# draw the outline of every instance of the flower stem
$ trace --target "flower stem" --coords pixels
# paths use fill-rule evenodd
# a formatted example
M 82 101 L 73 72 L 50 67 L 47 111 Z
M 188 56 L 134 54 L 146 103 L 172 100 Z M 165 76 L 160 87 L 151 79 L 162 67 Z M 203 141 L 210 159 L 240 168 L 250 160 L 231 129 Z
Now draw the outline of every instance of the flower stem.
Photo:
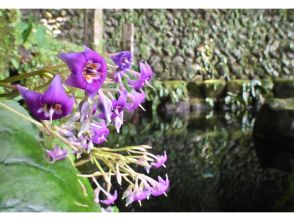
M 57 66 L 52 66 L 48 67 L 35 71 L 27 73 L 21 74 L 11 77 L 5 79 L 0 81 L 0 83 L 9 83 L 24 79 L 34 76 L 40 75 L 44 73 L 53 71 L 65 66 L 66 65 L 55 65 Z

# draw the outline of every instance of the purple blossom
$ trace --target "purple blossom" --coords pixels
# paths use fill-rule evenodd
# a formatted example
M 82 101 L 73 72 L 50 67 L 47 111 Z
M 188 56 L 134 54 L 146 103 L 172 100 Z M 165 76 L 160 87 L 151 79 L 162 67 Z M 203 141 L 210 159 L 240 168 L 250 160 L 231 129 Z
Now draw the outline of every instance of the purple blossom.
M 159 167 L 164 166 L 165 168 L 165 163 L 167 160 L 167 156 L 166 151 L 164 151 L 164 155 L 157 155 L 155 158 L 156 161 L 150 164 L 152 165 L 152 166 L 156 168 L 161 168 Z
M 49 156 L 52 162 L 54 162 L 58 160 L 62 160 L 66 158 L 67 154 L 67 151 L 63 149 L 62 149 L 57 145 L 56 145 L 53 150 L 46 150 L 47 155 Z
M 149 188 L 144 188 L 143 190 L 139 190 L 135 191 L 134 195 L 133 196 L 133 202 L 139 201 L 140 204 L 140 201 L 147 199 L 148 199 L 151 193 L 151 192 Z
M 92 137 L 91 139 L 94 144 L 100 144 L 105 142 L 107 137 L 109 134 L 109 130 L 104 122 L 102 123 L 95 123 L 91 124 Z
M 120 95 L 117 100 L 113 100 L 112 103 L 113 108 L 115 113 L 117 113 L 123 111 L 124 108 L 126 104 L 128 92 L 124 89 L 119 91 Z
M 113 195 L 109 193 L 106 194 L 107 198 L 104 200 L 100 200 L 100 202 L 106 205 L 109 205 L 114 204 L 115 200 L 116 201 L 118 195 L 116 189 Z
M 134 90 L 132 93 L 128 93 L 128 98 L 129 98 L 131 102 L 126 104 L 125 107 L 129 112 L 132 112 L 133 111 L 140 106 L 141 108 L 141 103 L 143 103 L 145 99 L 145 95 L 143 91 L 141 91 L 139 92 Z
M 106 121 L 108 125 L 111 121 L 112 111 L 113 108 L 111 100 L 105 95 L 101 89 L 98 92 L 99 98 L 98 107 L 100 111 L 102 114 L 97 117 L 99 117 L 106 120 Z
M 113 111 L 113 116 L 115 124 L 115 127 L 118 133 L 119 133 L 121 127 L 123 123 L 123 118 L 124 114 L 123 110 L 125 107 L 127 99 L 127 94 L 128 94 L 126 90 L 121 90 L 120 93 L 120 95 L 118 99 L 112 101 Z
M 59 54 L 59 58 L 65 62 L 70 69 L 71 73 L 66 82 L 67 85 L 85 90 L 88 95 L 92 96 L 96 94 L 103 84 L 106 78 L 107 74 L 107 65 L 105 59 L 101 55 L 85 46 L 84 47 L 84 51 L 80 52 L 65 53 Z
M 110 55 L 110 57 L 112 60 L 116 65 L 117 66 L 119 71 L 125 70 L 130 68 L 132 61 L 132 57 L 130 51 L 123 51 Z
M 73 108 L 74 102 L 74 96 L 69 97 L 66 93 L 62 85 L 62 80 L 60 76 L 56 75 L 52 81 L 50 85 L 46 91 L 42 94 L 36 93 L 38 92 L 31 91 L 19 85 L 17 87 L 20 93 L 24 99 L 28 107 L 34 118 L 41 120 L 51 120 L 59 119 L 71 113 Z
M 128 79 L 128 84 L 132 86 L 133 87 L 137 90 L 145 86 L 145 84 L 149 84 L 150 79 L 151 80 L 153 73 L 153 72 L 150 66 L 145 62 L 140 62 L 139 67 L 140 65 L 140 73 L 132 72 L 137 75 L 138 78 L 135 80 Z
M 166 194 L 166 192 L 169 186 L 169 180 L 167 174 L 166 176 L 166 180 L 162 179 L 159 175 L 158 178 L 158 182 L 155 184 L 151 190 L 151 195 L 155 196 L 159 196 L 163 194 L 167 195 Z

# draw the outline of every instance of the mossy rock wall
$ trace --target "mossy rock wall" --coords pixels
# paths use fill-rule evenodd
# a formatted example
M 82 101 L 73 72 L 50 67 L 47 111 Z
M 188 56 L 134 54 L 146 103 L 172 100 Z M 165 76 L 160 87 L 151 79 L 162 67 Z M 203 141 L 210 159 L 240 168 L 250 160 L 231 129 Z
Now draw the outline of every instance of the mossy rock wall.
M 147 60 L 154 69 L 158 78 L 163 80 L 172 79 L 188 80 L 193 79 L 211 79 L 215 78 L 246 79 L 276 77 L 289 78 L 294 77 L 294 64 L 293 60 L 294 54 L 294 10 L 193 10 L 118 10 L 104 10 L 104 20 L 105 30 L 104 37 L 106 50 L 111 53 L 121 49 L 122 25 L 126 23 L 135 23 L 135 58 Z
M 8 76 L 9 70 L 10 55 L 11 57 L 12 55 L 13 49 L 15 41 L 14 33 L 14 29 L 13 25 L 15 21 L 16 21 L 18 17 L 18 13 L 17 10 L 9 10 L 3 9 L 1 10 L 0 11 L 0 80 Z
M 294 78 L 294 10 L 251 10 L 247 9 L 237 10 L 213 10 L 187 9 L 183 10 L 173 9 L 132 10 L 128 9 L 104 9 L 104 49 L 110 53 L 121 50 L 122 34 L 122 25 L 128 23 L 135 23 L 135 55 L 136 61 L 143 59 L 148 61 L 153 68 L 159 80 L 196 80 L 219 79 L 253 79 L 276 78 Z M 79 44 L 83 44 L 84 16 L 84 10 L 78 9 L 69 9 L 43 10 L 22 10 L 22 14 L 27 17 L 34 15 L 40 18 L 41 22 L 50 28 L 55 36 Z

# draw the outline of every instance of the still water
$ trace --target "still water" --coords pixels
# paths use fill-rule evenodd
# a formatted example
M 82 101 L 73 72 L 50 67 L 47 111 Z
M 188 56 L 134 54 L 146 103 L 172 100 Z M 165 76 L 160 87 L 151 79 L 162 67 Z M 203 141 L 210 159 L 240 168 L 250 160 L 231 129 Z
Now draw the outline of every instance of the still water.
M 266 158 L 266 152 L 260 152 L 256 150 L 252 136 L 252 130 L 255 119 L 254 113 L 246 112 L 240 114 L 208 112 L 210 113 L 190 113 L 184 116 L 170 116 L 142 117 L 142 115 L 135 115 L 123 126 L 120 136 L 115 135 L 109 139 L 113 144 L 117 143 L 121 146 L 138 144 L 148 144 L 153 146 L 153 153 L 160 154 L 166 149 L 168 156 L 167 168 L 156 171 L 151 171 L 151 176 L 163 175 L 167 172 L 170 179 L 170 188 L 168 192 L 168 197 L 152 197 L 148 200 L 142 201 L 142 208 L 136 203 L 125 208 L 121 200 L 118 205 L 120 211 L 158 212 L 163 211 L 169 212 L 210 211 L 294 211 L 294 177 L 291 172 L 278 169 L 268 163 L 265 168 L 260 161 L 260 158 Z

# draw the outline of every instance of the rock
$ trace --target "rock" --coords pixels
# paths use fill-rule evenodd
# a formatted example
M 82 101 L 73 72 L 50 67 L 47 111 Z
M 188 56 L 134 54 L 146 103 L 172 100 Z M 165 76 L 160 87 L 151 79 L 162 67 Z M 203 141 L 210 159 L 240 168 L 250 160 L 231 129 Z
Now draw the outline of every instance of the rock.
M 181 56 L 177 56 L 173 59 L 173 63 L 175 66 L 180 65 L 184 62 L 184 60 Z
M 227 92 L 230 92 L 236 94 L 240 92 L 241 91 L 242 91 L 243 84 L 250 85 L 250 80 L 238 79 L 240 80 L 232 80 L 227 82 Z
M 155 55 L 154 55 L 150 57 L 148 61 L 149 61 L 150 65 L 153 66 L 160 62 L 161 58 L 159 56 Z
M 273 90 L 274 94 L 274 97 L 281 98 L 285 98 L 294 97 L 294 79 L 289 79 L 291 80 L 285 79 L 275 79 L 274 82 L 274 86 Z
M 63 18 L 64 17 L 67 15 L 67 11 L 65 10 L 61 10 L 60 14 Z
M 202 88 L 204 96 L 207 98 L 218 98 L 223 97 L 225 90 L 226 85 L 226 81 L 222 80 L 205 80 L 202 84 Z
M 256 151 L 262 165 L 268 167 L 276 168 L 288 171 L 294 171 L 294 103 L 294 98 L 289 98 L 287 99 L 274 99 L 270 101 L 263 105 L 260 111 L 257 116 L 254 126 L 253 131 L 253 135 Z
M 44 13 L 44 17 L 47 19 L 52 19 L 53 17 L 51 13 L 52 12 L 47 11 Z
M 202 82 L 200 81 L 190 81 L 189 83 L 188 81 L 187 88 L 188 92 L 190 97 L 195 98 L 204 98 L 204 94 L 203 96 L 201 88 Z
M 154 68 L 155 73 L 161 73 L 163 70 L 163 66 L 160 62 L 156 62 L 158 63 L 154 64 L 153 68 Z

